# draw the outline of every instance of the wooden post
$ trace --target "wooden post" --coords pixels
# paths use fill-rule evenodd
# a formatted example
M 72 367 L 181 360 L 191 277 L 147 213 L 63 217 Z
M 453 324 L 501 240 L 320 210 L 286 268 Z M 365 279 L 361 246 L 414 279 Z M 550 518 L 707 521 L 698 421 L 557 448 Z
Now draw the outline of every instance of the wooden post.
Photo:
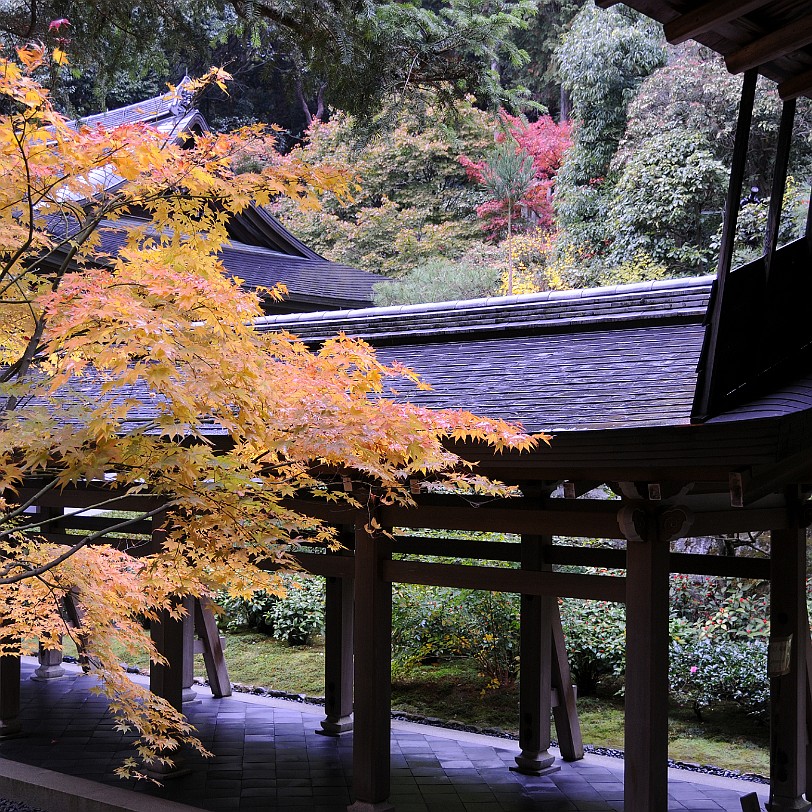
M 546 775 L 561 768 L 554 765 L 555 758 L 550 754 L 552 669 L 551 664 L 552 642 L 552 617 L 555 598 L 547 596 L 520 595 L 520 628 L 519 745 L 522 751 L 515 759 L 517 772 L 533 775 Z M 523 535 L 521 539 L 521 565 L 523 570 L 538 571 L 552 568 L 544 564 L 543 547 L 552 545 L 552 536 Z
M 193 702 L 198 702 L 196 693 L 192 687 L 194 680 L 195 626 L 195 610 L 196 598 L 188 596 L 182 600 L 186 614 L 183 619 L 182 668 L 182 703 L 186 705 Z
M 620 525 L 627 538 L 626 654 L 624 812 L 649 812 L 668 809 L 667 765 L 668 751 L 669 544 L 660 539 L 655 514 L 644 509 L 627 507 L 621 510 Z
M 173 618 L 168 611 L 162 611 L 158 621 L 152 621 L 150 625 L 150 635 L 156 648 L 168 661 L 167 665 L 152 663 L 150 667 L 150 690 L 167 701 L 178 710 L 182 710 L 184 642 L 184 619 Z
M 20 657 L 12 655 L 0 656 L 0 739 L 19 735 L 21 731 L 21 724 L 19 720 L 20 706 L 20 682 L 21 678 Z
M 768 284 L 770 280 L 770 269 L 777 247 L 783 201 L 786 188 L 786 184 L 796 107 L 796 100 L 792 99 L 783 103 L 771 191 L 764 247 L 765 274 Z
M 381 565 L 388 555 L 367 528 L 368 517 L 360 516 L 355 528 L 355 581 L 353 618 L 355 651 L 354 674 L 355 695 L 354 710 L 352 804 L 347 808 L 353 812 L 386 812 L 395 808 L 387 801 L 390 793 L 391 634 L 392 585 L 381 577 Z
M 788 812 L 792 810 L 810 810 L 810 804 L 804 797 L 806 786 L 806 650 L 809 631 L 805 607 L 806 531 L 797 526 L 771 532 L 770 652 L 768 670 L 770 678 L 771 734 L 770 802 L 768 812 Z
M 320 722 L 321 729 L 315 732 L 329 736 L 337 736 L 353 730 L 353 606 L 354 579 L 331 576 L 326 578 L 325 603 L 325 719 Z M 354 532 L 343 530 L 342 541 L 344 546 L 351 549 L 354 545 Z

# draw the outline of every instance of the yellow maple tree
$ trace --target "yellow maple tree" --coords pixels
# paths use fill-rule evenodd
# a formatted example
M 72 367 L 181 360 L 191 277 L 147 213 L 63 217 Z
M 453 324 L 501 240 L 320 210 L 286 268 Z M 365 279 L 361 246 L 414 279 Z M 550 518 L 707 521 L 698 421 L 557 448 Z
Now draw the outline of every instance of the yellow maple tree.
M 63 634 L 74 635 L 123 725 L 135 726 L 142 760 L 162 759 L 182 741 L 200 747 L 183 715 L 127 678 L 119 666 L 122 645 L 130 655 L 144 650 L 160 661 L 141 623 L 162 613 L 182 614 L 179 599 L 225 588 L 245 596 L 255 589 L 280 590 L 278 573 L 261 568 L 268 559 L 291 568 L 288 545 L 298 539 L 335 545 L 332 529 L 289 508 L 284 500 L 299 493 L 352 500 L 342 488 L 330 489 L 329 476 L 360 479 L 383 500 L 410 502 L 409 479 L 430 476 L 454 487 L 502 489 L 479 478 L 449 448 L 449 440 L 476 439 L 499 449 L 531 447 L 535 441 L 510 424 L 457 411 L 433 411 L 384 397 L 390 381 L 420 382 L 408 369 L 380 362 L 368 345 L 339 335 L 314 353 L 289 333 L 261 334 L 251 324 L 261 311 L 258 298 L 225 273 L 218 255 L 227 239 L 227 220 L 253 201 L 261 205 L 282 194 L 314 206 L 321 189 L 347 195 L 348 178 L 326 166 L 315 168 L 273 152 L 273 134 L 259 128 L 180 139 L 140 123 L 111 127 L 75 125 L 59 114 L 31 74 L 49 58 L 43 48 L 30 46 L 0 64 L 0 328 L 0 655 L 30 652 L 37 642 L 56 648 Z M 104 531 L 86 532 L 60 544 L 47 542 L 48 519 L 28 511 L 46 494 L 72 488 L 97 491 L 96 510 L 113 510 L 133 493 L 160 497 L 160 506 L 121 517 L 119 529 L 159 515 L 166 533 L 162 550 L 138 559 L 104 541 Z M 82 633 L 67 627 L 61 613 L 65 595 L 82 603 Z M 258 172 L 237 173 L 234 161 L 249 152 L 275 156 Z M 105 255 L 100 233 L 118 227 L 121 245 Z M 223 83 L 226 74 L 214 69 L 190 88 Z M 121 221 L 133 212 L 148 213 L 149 226 Z M 132 760 L 121 767 L 125 775 L 140 769 Z

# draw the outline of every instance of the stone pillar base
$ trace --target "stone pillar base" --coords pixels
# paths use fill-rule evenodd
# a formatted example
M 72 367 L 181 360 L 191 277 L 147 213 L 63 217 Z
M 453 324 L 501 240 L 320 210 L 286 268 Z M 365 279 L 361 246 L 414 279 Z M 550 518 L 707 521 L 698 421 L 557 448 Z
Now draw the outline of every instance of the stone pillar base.
M 337 720 L 324 719 L 320 722 L 321 728 L 316 730 L 315 733 L 326 736 L 335 737 L 353 731 L 353 717 L 351 716 L 341 717 Z
M 175 752 L 167 755 L 173 762 L 172 766 L 156 761 L 144 762 L 143 772 L 148 777 L 160 783 L 167 780 L 171 780 L 191 774 L 191 770 L 186 766 L 184 756 L 179 752 Z
M 395 808 L 389 801 L 374 802 L 356 801 L 347 807 L 348 812 L 394 812 Z
M 767 812 L 806 812 L 812 808 L 812 805 L 802 797 L 798 798 L 773 798 L 773 802 L 766 805 Z
M 197 693 L 193 689 L 185 686 L 182 690 L 182 704 L 185 705 L 196 704 L 200 704 L 201 700 L 197 698 Z
M 559 771 L 560 767 L 555 764 L 555 757 L 545 750 L 541 752 L 529 751 L 523 750 L 521 754 L 515 757 L 517 767 L 511 767 L 510 770 L 523 774 L 536 776 L 547 775 Z
M 35 681 L 46 681 L 63 678 L 67 672 L 62 668 L 63 654 L 62 649 L 50 649 L 40 646 L 38 658 L 39 662 L 39 666 L 30 678 Z
M 15 738 L 23 735 L 21 723 L 15 719 L 16 720 L 0 721 L 0 740 Z

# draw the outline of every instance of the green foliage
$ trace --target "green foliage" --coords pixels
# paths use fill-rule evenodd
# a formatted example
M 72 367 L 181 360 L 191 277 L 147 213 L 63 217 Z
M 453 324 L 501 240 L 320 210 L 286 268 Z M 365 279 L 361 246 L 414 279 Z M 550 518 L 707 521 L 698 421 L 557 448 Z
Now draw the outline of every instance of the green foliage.
M 602 11 L 589 4 L 577 15 L 558 52 L 562 80 L 571 97 L 574 122 L 573 146 L 559 172 L 556 205 L 562 234 L 559 240 L 564 251 L 573 244 L 594 254 L 601 253 L 612 238 L 607 216 L 613 183 L 610 165 L 626 126 L 627 105 L 644 78 L 665 62 L 665 50 L 661 29 L 651 21 L 621 6 Z
M 220 593 L 218 601 L 224 612 L 219 621 L 221 626 L 230 631 L 248 627 L 264 633 L 290 645 L 305 645 L 324 632 L 324 582 L 322 578 L 308 575 L 286 574 L 281 578 L 286 591 L 283 596 L 273 595 L 261 590 L 254 593 L 249 600 Z
M 469 180 L 457 157 L 463 153 L 481 157 L 492 142 L 491 126 L 487 116 L 467 102 L 460 105 L 454 127 L 444 122 L 429 98 L 403 109 L 395 127 L 365 142 L 358 142 L 354 118 L 339 114 L 326 124 L 316 123 L 309 132 L 307 142 L 301 149 L 301 157 L 311 164 L 343 166 L 356 175 L 359 185 L 351 206 L 326 195 L 322 212 L 301 212 L 290 201 L 280 201 L 274 212 L 295 234 L 329 258 L 394 276 L 433 257 L 457 258 L 463 254 L 471 241 L 480 238 L 474 209 L 485 198 L 481 189 Z
M 374 300 L 376 305 L 381 306 L 478 298 L 496 294 L 501 280 L 501 266 L 504 262 L 504 256 L 494 257 L 495 249 L 489 245 L 482 245 L 478 260 L 471 251 L 462 259 L 456 261 L 439 258 L 431 259 L 406 272 L 396 279 L 379 283 L 374 287 Z
M 719 702 L 736 702 L 751 713 L 765 714 L 769 698 L 769 683 L 767 679 L 767 641 L 763 639 L 748 639 L 712 638 L 705 637 L 681 643 L 672 642 L 669 673 L 670 689 L 674 698 L 692 705 L 697 718 L 701 719 L 703 710 Z
M 482 174 L 482 183 L 492 199 L 506 204 L 509 214 L 517 201 L 526 195 L 535 177 L 535 171 L 532 156 L 518 145 L 512 137 L 507 137 L 486 154 Z
M 429 587 L 401 584 L 396 584 L 394 588 L 393 609 L 393 649 L 396 659 L 403 663 L 420 662 L 441 657 L 464 656 L 474 660 L 487 680 L 487 687 L 492 688 L 511 684 L 517 676 L 519 647 L 518 596 L 507 593 Z
M 709 237 L 718 229 L 727 183 L 727 170 L 714 156 L 706 138 L 700 133 L 682 129 L 676 129 L 653 135 L 618 166 L 619 176 L 614 186 L 609 209 L 609 223 L 614 236 L 608 258 L 610 264 L 619 265 L 639 253 L 645 253 L 674 272 L 683 273 L 706 271 L 716 253 L 709 244 Z
M 622 677 L 625 667 L 625 606 L 614 603 L 568 599 L 561 602 L 560 609 L 570 666 L 580 694 L 593 694 L 603 679 L 617 680 Z

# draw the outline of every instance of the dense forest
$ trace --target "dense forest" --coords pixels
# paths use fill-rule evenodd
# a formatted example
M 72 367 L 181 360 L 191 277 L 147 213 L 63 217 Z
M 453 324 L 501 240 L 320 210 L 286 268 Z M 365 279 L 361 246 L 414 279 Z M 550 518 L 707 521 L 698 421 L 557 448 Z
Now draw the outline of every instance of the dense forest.
M 605 284 L 707 272 L 714 270 L 740 84 L 716 55 L 694 44 L 668 48 L 658 25 L 621 6 L 601 11 L 589 0 L 391 3 L 380 0 L 188 0 L 137 4 L 32 0 L 0 7 L 0 31 L 7 44 L 36 39 L 67 50 L 71 65 L 52 69 L 48 81 L 61 107 L 75 117 L 160 94 L 168 83 L 222 64 L 234 77 L 227 96 L 211 93 L 199 103 L 212 127 L 225 130 L 244 123 L 263 122 L 280 125 L 279 149 L 299 149 L 310 162 L 345 166 L 358 183 L 351 206 L 326 196 L 321 212 L 301 212 L 289 201 L 277 203 L 274 211 L 290 229 L 328 257 L 389 276 L 377 289 L 382 304 Z M 738 262 L 760 251 L 780 109 L 778 95 L 759 93 L 737 247 Z M 804 219 L 812 174 L 812 103 L 800 100 L 781 237 L 785 240 L 797 235 Z

